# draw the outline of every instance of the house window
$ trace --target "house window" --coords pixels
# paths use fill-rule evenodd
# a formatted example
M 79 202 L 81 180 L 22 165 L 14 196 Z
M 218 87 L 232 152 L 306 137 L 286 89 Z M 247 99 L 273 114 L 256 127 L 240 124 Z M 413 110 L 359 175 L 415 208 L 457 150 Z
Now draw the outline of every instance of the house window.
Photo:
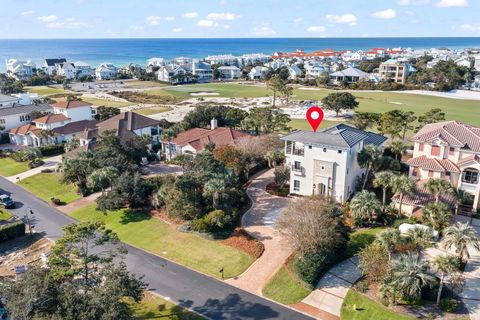
M 440 154 L 440 146 L 432 146 L 431 149 L 431 155 L 434 156 L 439 156 Z
M 419 145 L 419 151 L 424 151 L 424 145 L 425 144 L 421 143 Z
M 301 171 L 301 162 L 299 161 L 295 161 L 294 164 L 294 170 L 297 171 Z
M 300 181 L 298 180 L 294 180 L 294 191 L 300 191 Z
M 342 152 L 342 150 L 338 150 L 338 154 L 341 154 Z
M 414 177 L 418 175 L 418 170 L 415 166 L 412 171 L 412 176 L 414 176 Z
M 448 179 L 451 175 L 451 173 L 449 172 L 445 172 L 445 177 L 448 177 Z
M 463 170 L 462 178 L 462 182 L 468 183 L 471 184 L 476 184 L 478 183 L 478 179 L 479 171 L 475 169 L 471 168 L 470 168 Z
M 309 144 L 308 149 L 312 149 L 312 146 L 310 145 Z
M 327 149 L 325 148 L 323 148 L 323 152 L 327 152 Z
M 323 171 L 325 171 L 325 166 L 323 164 L 321 167 L 322 172 Z
M 6 123 L 5 119 L 1 119 L 0 117 L 0 124 L 5 124 Z
M 30 121 L 30 116 L 28 115 L 23 115 L 21 116 L 20 117 L 20 122 L 23 122 Z
M 455 149 L 456 148 L 450 147 L 449 150 L 449 155 L 454 155 Z
M 428 173 L 428 177 L 433 177 L 433 171 L 429 170 Z
M 349 172 L 349 168 L 347 168 L 346 173 L 348 176 Z

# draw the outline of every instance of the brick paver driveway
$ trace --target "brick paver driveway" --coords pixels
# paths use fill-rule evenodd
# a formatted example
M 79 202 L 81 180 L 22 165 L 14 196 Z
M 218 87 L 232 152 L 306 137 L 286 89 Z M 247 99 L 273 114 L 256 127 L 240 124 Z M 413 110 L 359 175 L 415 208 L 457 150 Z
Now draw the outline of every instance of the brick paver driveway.
M 253 202 L 252 207 L 244 215 L 242 219 L 242 225 L 246 231 L 264 244 L 265 250 L 261 257 L 256 261 L 241 275 L 234 279 L 225 280 L 230 284 L 255 294 L 261 295 L 261 289 L 282 265 L 291 253 L 292 251 L 285 239 L 274 228 L 273 223 L 283 209 L 287 207 L 289 203 L 293 199 L 278 197 L 268 194 L 265 190 L 267 185 L 272 182 L 274 178 L 273 169 L 261 173 L 254 177 L 251 184 L 247 189 L 247 193 Z

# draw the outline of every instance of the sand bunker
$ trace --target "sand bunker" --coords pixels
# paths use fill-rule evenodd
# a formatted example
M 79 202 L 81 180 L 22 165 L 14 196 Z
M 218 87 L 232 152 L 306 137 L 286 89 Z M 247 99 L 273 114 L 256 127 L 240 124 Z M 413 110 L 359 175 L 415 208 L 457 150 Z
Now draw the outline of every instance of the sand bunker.
M 193 93 L 190 93 L 191 96 L 217 96 L 220 94 L 217 92 L 197 92 Z

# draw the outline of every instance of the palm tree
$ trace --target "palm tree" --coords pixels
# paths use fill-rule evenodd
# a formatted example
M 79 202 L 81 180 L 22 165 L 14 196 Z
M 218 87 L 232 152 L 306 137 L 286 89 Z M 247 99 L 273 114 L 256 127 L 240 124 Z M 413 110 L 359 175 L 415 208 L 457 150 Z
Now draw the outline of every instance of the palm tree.
M 405 195 L 410 195 L 411 197 L 414 193 L 416 189 L 415 181 L 405 175 L 399 175 L 401 176 L 396 176 L 392 181 L 392 188 L 395 193 L 399 193 L 400 194 L 399 203 L 399 209 L 400 215 L 402 212 L 402 208 L 403 200 Z
M 421 260 L 418 253 L 406 253 L 408 254 L 401 255 L 393 261 L 392 268 L 392 281 L 395 288 L 400 292 L 401 292 L 403 297 L 409 300 L 414 300 L 420 297 L 422 289 L 427 286 L 432 286 L 435 282 L 435 277 L 430 273 L 428 265 L 426 261 Z
M 473 227 L 466 223 L 457 222 L 457 223 L 449 227 L 444 230 L 444 237 L 442 243 L 443 247 L 448 250 L 454 249 L 460 262 L 465 258 L 470 258 L 470 254 L 468 248 L 470 246 L 477 250 L 480 250 L 480 241 L 477 235 L 476 231 Z
M 395 156 L 395 160 L 399 160 L 399 155 L 401 160 L 401 158 L 406 149 L 406 145 L 400 140 L 396 140 L 398 141 L 394 141 L 390 144 L 390 148 L 392 152 Z
M 394 228 L 390 228 L 383 231 L 377 235 L 376 240 L 379 242 L 387 249 L 389 257 L 389 260 L 391 260 L 392 254 L 394 250 L 396 244 L 400 242 L 401 240 L 401 236 L 399 230 Z
M 425 248 L 431 245 L 431 244 L 433 240 L 433 236 L 432 229 L 430 228 L 420 227 L 416 226 L 406 231 L 406 235 L 411 243 L 415 245 L 416 251 L 419 253 Z
M 221 199 L 223 194 L 226 192 L 227 188 L 231 185 L 233 177 L 231 172 L 228 172 L 224 174 L 214 174 L 211 179 L 207 181 L 204 186 L 203 192 L 204 196 L 208 197 L 211 196 L 212 198 L 212 202 L 213 208 L 218 209 L 219 207 L 219 203 Z
M 369 192 L 365 190 L 357 193 L 350 203 L 350 209 L 353 214 L 353 217 L 356 223 L 362 222 L 366 220 L 371 223 L 372 219 L 377 217 L 379 212 L 381 211 L 381 205 L 376 196 L 373 192 Z
M 381 153 L 375 146 L 371 145 L 366 145 L 359 153 L 357 157 L 357 159 L 358 163 L 361 168 L 365 168 L 366 170 L 362 187 L 362 190 L 364 190 L 367 182 L 371 171 L 373 170 L 375 162 L 380 158 L 381 154 Z
M 426 182 L 424 186 L 426 190 L 430 193 L 434 195 L 435 199 L 435 203 L 439 203 L 441 194 L 447 193 L 448 194 L 454 194 L 454 189 L 450 182 L 441 178 L 432 178 L 434 179 L 429 179 L 427 183 Z
M 375 180 L 374 178 L 373 185 L 376 187 L 381 187 L 383 191 L 383 195 L 382 200 L 383 210 L 385 210 L 386 202 L 386 196 L 387 188 L 390 188 L 392 185 L 392 181 L 394 177 L 393 173 L 389 171 L 385 171 L 381 172 L 378 172 L 375 176 Z
M 447 276 L 455 272 L 459 269 L 460 265 L 458 259 L 452 256 L 446 255 L 438 255 L 431 261 L 432 269 L 439 273 L 440 277 L 440 285 L 438 291 L 436 303 L 439 305 L 443 288 L 446 281 Z
M 44 138 L 48 144 L 49 137 L 53 136 L 54 135 L 52 131 L 50 130 L 42 129 L 39 133 L 41 140 L 41 144 L 43 141 Z
M 96 190 L 101 189 L 103 194 L 105 192 L 105 188 L 111 186 L 113 179 L 119 176 L 119 172 L 116 168 L 111 166 L 107 166 L 99 169 L 94 170 L 87 178 L 87 186 L 89 189 Z
M 440 202 L 441 203 L 430 203 L 424 208 L 422 218 L 425 223 L 429 225 L 436 230 L 441 231 L 450 224 L 452 213 L 445 204 Z

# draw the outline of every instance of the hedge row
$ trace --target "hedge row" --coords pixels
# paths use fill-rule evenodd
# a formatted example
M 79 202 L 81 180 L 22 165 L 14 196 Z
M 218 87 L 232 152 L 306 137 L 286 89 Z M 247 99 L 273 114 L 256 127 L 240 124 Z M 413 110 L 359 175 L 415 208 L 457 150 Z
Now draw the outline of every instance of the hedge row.
M 1 242 L 12 239 L 17 237 L 22 236 L 25 234 L 25 226 L 24 222 L 19 220 L 20 221 L 15 221 L 15 222 L 0 226 L 0 242 Z
M 46 157 L 59 155 L 64 153 L 64 144 L 48 144 L 50 145 L 46 145 L 39 147 L 39 148 L 43 157 Z

